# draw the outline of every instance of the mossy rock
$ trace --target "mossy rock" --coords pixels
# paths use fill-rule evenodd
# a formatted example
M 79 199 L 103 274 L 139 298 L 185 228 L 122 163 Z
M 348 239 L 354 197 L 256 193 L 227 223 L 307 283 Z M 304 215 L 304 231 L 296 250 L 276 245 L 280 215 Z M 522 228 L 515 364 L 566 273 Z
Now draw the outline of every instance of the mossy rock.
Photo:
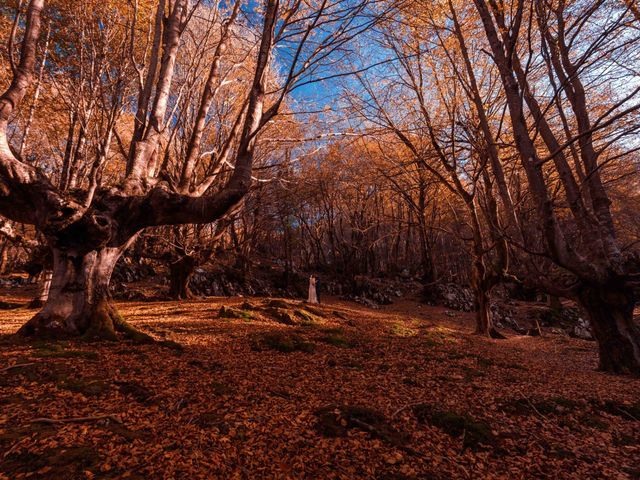
M 325 312 L 318 308 L 314 307 L 309 304 L 304 304 L 304 310 L 309 313 L 317 317 L 324 318 L 328 315 Z
M 218 313 L 218 318 L 237 319 L 241 319 L 250 320 L 254 318 L 254 315 L 250 312 L 238 309 L 231 307 L 222 306 Z
M 491 431 L 490 425 L 482 421 L 477 420 L 466 414 L 461 414 L 450 411 L 444 411 L 427 404 L 420 404 L 413 407 L 414 414 L 420 423 L 426 423 L 436 427 L 453 437 L 463 437 L 463 448 L 468 448 L 473 450 L 477 450 L 484 446 L 492 447 L 496 445 L 497 440 Z
M 296 317 L 290 310 L 280 308 L 270 307 L 264 311 L 265 313 L 274 319 L 276 322 L 287 325 L 298 325 L 300 322 Z
M 443 345 L 447 343 L 452 343 L 457 341 L 455 337 L 455 331 L 444 327 L 435 327 L 427 330 L 424 334 L 425 342 L 428 346 L 433 347 Z
M 294 326 L 301 325 L 310 325 L 318 323 L 318 318 L 314 315 L 304 309 L 298 308 L 293 309 L 287 308 L 268 307 L 263 312 L 277 322 L 286 325 Z
M 291 309 L 296 307 L 297 306 L 283 299 L 269 299 L 265 304 L 265 308 L 280 309 Z
M 289 353 L 299 351 L 307 353 L 311 353 L 314 349 L 314 345 L 306 341 L 301 337 L 297 335 L 278 332 L 270 332 L 272 333 L 267 333 L 256 335 L 251 339 L 251 346 L 252 350 L 260 352 L 268 350 L 273 350 L 285 353 Z
M 419 330 L 403 323 L 394 323 L 388 328 L 387 332 L 388 334 L 399 337 L 412 337 L 418 335 Z
M 308 309 L 294 309 L 294 315 L 301 319 L 301 323 L 312 324 L 319 322 L 317 316 Z
M 247 301 L 245 300 L 240 306 L 241 309 L 247 311 L 254 311 L 259 310 L 259 307 L 253 305 Z
M 400 447 L 404 446 L 406 442 L 405 436 L 392 427 L 383 414 L 370 408 L 362 406 L 338 405 L 331 404 L 321 408 L 315 411 L 317 421 L 315 425 L 315 430 L 322 436 L 333 438 L 347 436 L 349 430 L 354 429 L 358 429 L 367 432 L 374 438 L 379 438 L 395 446 Z
M 324 343 L 335 346 L 341 348 L 353 348 L 357 345 L 354 341 L 346 337 L 340 333 L 330 333 L 319 338 L 318 340 Z

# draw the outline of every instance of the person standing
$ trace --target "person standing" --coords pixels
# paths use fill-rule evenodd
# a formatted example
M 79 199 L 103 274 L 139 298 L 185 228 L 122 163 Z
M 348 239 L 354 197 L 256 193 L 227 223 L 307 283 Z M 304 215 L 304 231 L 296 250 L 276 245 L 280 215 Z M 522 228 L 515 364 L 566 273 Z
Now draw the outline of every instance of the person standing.
M 312 274 L 309 279 L 309 283 L 308 300 L 309 303 L 318 303 L 318 301 L 316 289 L 316 279 Z

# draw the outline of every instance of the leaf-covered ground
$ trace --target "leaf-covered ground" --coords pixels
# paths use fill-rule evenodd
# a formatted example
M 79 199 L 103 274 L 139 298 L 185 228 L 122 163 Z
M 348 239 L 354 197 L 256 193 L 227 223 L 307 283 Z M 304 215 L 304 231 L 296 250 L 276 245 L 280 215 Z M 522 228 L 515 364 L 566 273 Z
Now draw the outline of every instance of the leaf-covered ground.
M 374 311 L 346 302 L 332 301 L 315 309 L 265 300 L 211 299 L 189 302 L 120 303 L 120 310 L 130 322 L 159 338 L 181 343 L 183 350 L 166 345 L 134 345 L 130 343 L 17 343 L 9 335 L 34 313 L 24 308 L 0 311 L 0 469 L 1 479 L 40 478 L 294 479 L 603 478 L 640 478 L 640 380 L 597 373 L 596 344 L 555 335 L 539 338 L 510 335 L 506 341 L 491 340 L 471 335 L 471 315 L 405 302 Z M 23 302 L 6 296 L 0 300 Z

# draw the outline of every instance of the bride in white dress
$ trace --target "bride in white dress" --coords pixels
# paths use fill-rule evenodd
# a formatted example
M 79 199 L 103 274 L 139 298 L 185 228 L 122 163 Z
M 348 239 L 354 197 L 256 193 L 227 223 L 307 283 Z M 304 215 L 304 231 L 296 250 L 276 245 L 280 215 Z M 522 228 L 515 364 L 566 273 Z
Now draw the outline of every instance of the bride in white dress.
M 309 279 L 309 281 L 308 302 L 311 303 L 317 304 L 318 302 L 316 287 L 316 279 L 312 274 Z

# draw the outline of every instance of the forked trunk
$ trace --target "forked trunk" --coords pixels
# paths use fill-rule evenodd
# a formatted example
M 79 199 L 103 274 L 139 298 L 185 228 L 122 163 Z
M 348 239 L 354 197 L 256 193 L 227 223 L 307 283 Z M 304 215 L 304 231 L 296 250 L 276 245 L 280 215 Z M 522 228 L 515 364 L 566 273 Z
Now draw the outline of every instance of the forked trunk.
M 494 339 L 505 339 L 506 337 L 499 332 L 495 327 L 492 320 L 490 305 L 490 295 L 493 285 L 489 282 L 482 279 L 472 278 L 472 285 L 474 294 L 475 314 L 476 325 L 475 334 L 484 335 Z
M 135 331 L 124 322 L 110 301 L 109 282 L 115 265 L 124 250 L 119 247 L 105 248 L 82 254 L 68 250 L 53 249 L 54 263 L 49 295 L 42 309 L 18 331 L 19 335 L 31 337 L 57 337 L 80 336 L 98 339 L 116 339 L 116 330 L 135 336 Z
M 193 295 L 190 289 L 190 281 L 196 266 L 196 260 L 191 256 L 185 255 L 170 264 L 170 283 L 169 296 L 173 299 L 180 300 L 193 298 Z
M 616 373 L 628 373 L 640 375 L 640 328 L 633 318 L 633 312 L 635 305 L 633 289 L 621 282 L 617 284 L 613 283 L 605 286 L 595 286 L 591 285 L 583 287 L 578 294 L 578 301 L 586 312 L 599 347 L 600 370 Z

